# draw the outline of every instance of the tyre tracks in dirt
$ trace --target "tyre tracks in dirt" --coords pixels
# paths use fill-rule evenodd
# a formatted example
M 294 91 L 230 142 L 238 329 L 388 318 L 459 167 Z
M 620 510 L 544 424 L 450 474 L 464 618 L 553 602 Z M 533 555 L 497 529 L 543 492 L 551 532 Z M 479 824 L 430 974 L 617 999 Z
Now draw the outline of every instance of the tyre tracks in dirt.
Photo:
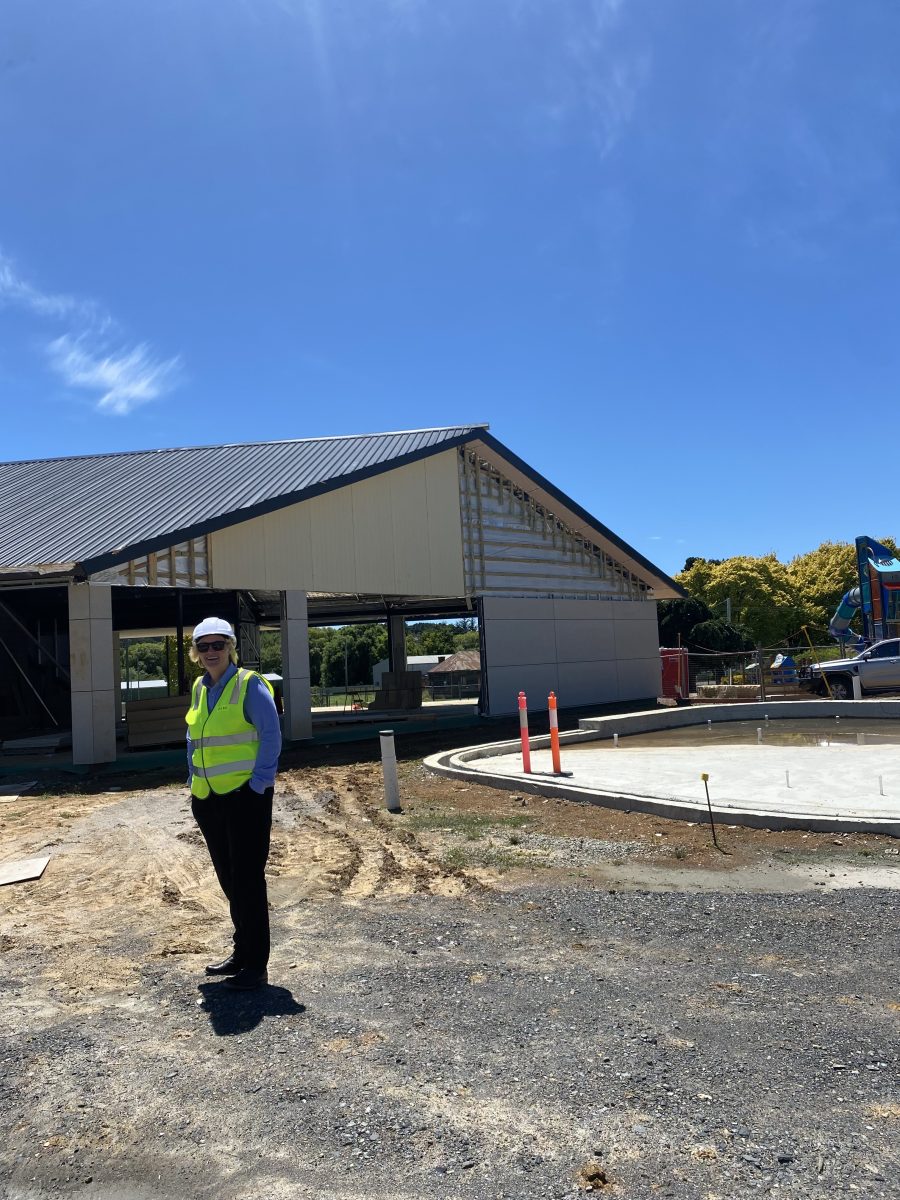
M 184 788 L 158 788 L 70 797 L 32 797 L 20 820 L 0 832 L 0 859 L 15 859 L 48 850 L 52 858 L 41 880 L 4 889 L 5 908 L 0 916 L 0 951 L 26 948 L 45 989 L 70 1004 L 89 1009 L 111 990 L 133 983 L 145 960 L 218 954 L 229 918 Z M 288 770 L 278 780 L 268 871 L 270 899 L 283 934 L 291 935 L 301 905 L 430 894 L 450 897 L 483 892 L 490 886 L 475 874 L 447 864 L 408 830 L 391 826 L 389 816 L 378 808 L 375 781 L 358 769 Z
M 490 886 L 474 872 L 462 870 L 448 863 L 407 829 L 391 827 L 389 815 L 377 804 L 378 787 L 371 778 L 357 770 L 341 771 L 322 769 L 311 772 L 288 772 L 280 778 L 280 818 L 273 829 L 272 872 L 293 877 L 306 870 L 308 886 L 353 901 L 379 896 L 400 896 L 425 893 L 450 896 L 486 891 Z

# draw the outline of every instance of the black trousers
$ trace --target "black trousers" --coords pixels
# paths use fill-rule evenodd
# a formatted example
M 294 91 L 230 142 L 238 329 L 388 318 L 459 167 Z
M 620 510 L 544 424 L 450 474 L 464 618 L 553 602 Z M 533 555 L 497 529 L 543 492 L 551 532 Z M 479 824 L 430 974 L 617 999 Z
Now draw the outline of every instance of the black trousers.
M 273 787 L 260 796 L 246 784 L 234 792 L 222 796 L 214 794 L 202 799 L 192 796 L 192 811 L 206 842 L 219 883 L 229 903 L 234 932 L 234 955 L 240 966 L 256 970 L 266 968 L 270 951 L 270 935 L 265 870 L 269 849 L 272 818 Z

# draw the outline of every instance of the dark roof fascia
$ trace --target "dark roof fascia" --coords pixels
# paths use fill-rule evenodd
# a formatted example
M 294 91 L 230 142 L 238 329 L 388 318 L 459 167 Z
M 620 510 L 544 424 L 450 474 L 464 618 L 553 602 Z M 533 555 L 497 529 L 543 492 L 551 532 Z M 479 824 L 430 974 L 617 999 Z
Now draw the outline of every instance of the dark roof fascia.
M 486 430 L 474 436 L 469 436 L 468 441 L 477 440 L 494 450 L 525 475 L 533 479 L 538 486 L 556 499 L 589 525 L 593 526 L 602 536 L 638 563 L 656 578 L 662 581 L 683 597 L 687 596 L 686 591 L 672 579 L 627 543 L 616 535 L 585 509 L 521 459 Z
M 219 531 L 223 529 L 377 476 L 465 444 L 477 436 L 482 436 L 484 427 L 473 427 L 465 433 L 432 446 L 428 446 L 368 467 L 318 483 L 307 488 L 268 499 L 257 504 L 229 512 L 199 523 L 130 545 L 83 561 L 79 566 L 88 575 L 96 573 L 171 546 Z

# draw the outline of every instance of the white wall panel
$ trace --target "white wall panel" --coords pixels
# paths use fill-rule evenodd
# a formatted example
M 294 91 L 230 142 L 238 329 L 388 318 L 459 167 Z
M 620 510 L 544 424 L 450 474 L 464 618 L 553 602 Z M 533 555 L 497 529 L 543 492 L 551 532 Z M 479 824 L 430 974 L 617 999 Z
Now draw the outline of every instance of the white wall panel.
M 267 555 L 264 522 L 265 518 L 258 518 L 231 527 L 226 530 L 210 535 L 210 586 L 221 588 L 240 588 L 269 587 L 267 568 Z M 281 563 L 286 564 L 287 546 L 280 556 Z
M 313 557 L 311 524 L 312 514 L 311 508 L 302 504 L 285 509 L 278 510 L 261 519 L 265 548 L 266 587 L 272 590 L 281 590 L 278 580 L 283 573 L 287 564 L 310 563 Z
M 555 602 L 548 599 L 530 598 L 522 597 L 518 598 L 484 597 L 482 604 L 483 613 L 486 620 L 497 618 L 506 620 L 523 619 L 531 620 L 539 619 L 552 621 L 556 619 Z
M 393 595 L 397 592 L 396 541 L 393 526 L 392 493 L 389 476 L 382 476 L 350 488 L 353 506 L 355 570 L 360 590 L 366 592 L 386 592 Z
M 620 620 L 613 623 L 615 633 L 616 655 L 618 659 L 644 658 L 658 651 L 658 628 L 656 624 L 640 620 Z
M 634 607 L 647 607 L 606 600 L 598 600 L 586 603 L 582 600 L 555 599 L 552 601 L 554 619 L 561 621 L 571 621 L 598 620 L 607 621 L 616 616 L 617 610 L 630 609 Z
M 560 663 L 558 669 L 558 694 L 560 703 L 567 707 L 573 707 L 614 702 L 621 698 L 618 665 L 614 660 L 598 662 L 574 662 Z
M 353 517 L 352 489 L 346 488 L 306 501 L 309 512 L 312 554 L 312 576 L 314 580 L 329 579 L 328 590 L 352 592 L 358 590 L 356 563 L 356 546 Z
M 616 661 L 616 644 L 613 621 L 607 620 L 578 620 L 559 620 L 555 623 L 556 629 L 557 659 L 561 663 L 569 663 L 607 661 Z
M 518 708 L 518 692 L 525 691 L 530 711 L 536 712 L 542 709 L 546 712 L 548 696 L 551 690 L 559 693 L 559 678 L 556 664 L 541 665 L 496 667 L 491 668 L 488 681 L 490 711 L 492 715 L 517 712 Z M 532 721 L 532 732 L 538 732 L 536 725 Z M 546 733 L 546 723 L 542 731 Z
M 492 665 L 500 666 L 557 662 L 556 641 L 556 626 L 552 620 L 495 620 L 488 623 L 489 635 L 489 660 Z
M 393 542 L 398 551 L 396 558 L 396 592 L 416 594 L 430 586 L 430 570 L 428 544 L 429 532 L 425 466 L 423 462 L 392 473 L 388 478 L 390 483 Z
M 449 596 L 464 595 L 464 582 L 456 450 L 436 456 L 235 525 L 211 535 L 212 585 L 217 588 L 250 588 L 264 586 L 270 589 Z
M 526 690 L 531 708 L 544 707 L 549 691 L 554 689 L 563 708 L 655 697 L 660 693 L 660 668 L 655 604 L 648 602 L 618 602 L 602 600 L 555 601 L 492 597 L 484 599 L 482 609 L 489 712 L 494 715 L 516 712 L 518 690 Z
M 114 761 L 116 757 L 116 736 L 120 699 L 116 681 L 117 672 L 113 657 L 114 636 L 112 627 L 111 590 L 109 585 L 71 584 L 68 588 L 69 612 L 69 659 L 71 698 L 73 763 L 88 764 Z

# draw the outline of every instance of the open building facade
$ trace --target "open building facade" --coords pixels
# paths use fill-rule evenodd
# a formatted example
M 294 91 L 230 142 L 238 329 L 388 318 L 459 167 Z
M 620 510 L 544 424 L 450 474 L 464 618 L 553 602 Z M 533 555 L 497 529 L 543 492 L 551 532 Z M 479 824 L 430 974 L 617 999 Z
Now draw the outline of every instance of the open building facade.
M 175 634 L 181 660 L 183 634 L 210 613 L 233 621 L 243 663 L 258 666 L 261 627 L 281 629 L 285 737 L 298 742 L 312 735 L 309 626 L 375 620 L 387 622 L 391 670 L 402 673 L 405 660 L 404 621 L 478 616 L 481 643 L 480 712 L 487 716 L 513 713 L 520 689 L 542 702 L 552 689 L 567 707 L 656 698 L 661 683 L 655 601 L 682 594 L 675 583 L 491 435 L 486 426 L 473 425 L 394 433 L 146 451 L 0 464 L 0 741 L 37 732 L 71 729 L 73 760 L 81 765 L 114 761 L 122 730 L 118 641 L 123 637 Z M 179 695 L 186 693 L 184 662 L 172 668 Z

